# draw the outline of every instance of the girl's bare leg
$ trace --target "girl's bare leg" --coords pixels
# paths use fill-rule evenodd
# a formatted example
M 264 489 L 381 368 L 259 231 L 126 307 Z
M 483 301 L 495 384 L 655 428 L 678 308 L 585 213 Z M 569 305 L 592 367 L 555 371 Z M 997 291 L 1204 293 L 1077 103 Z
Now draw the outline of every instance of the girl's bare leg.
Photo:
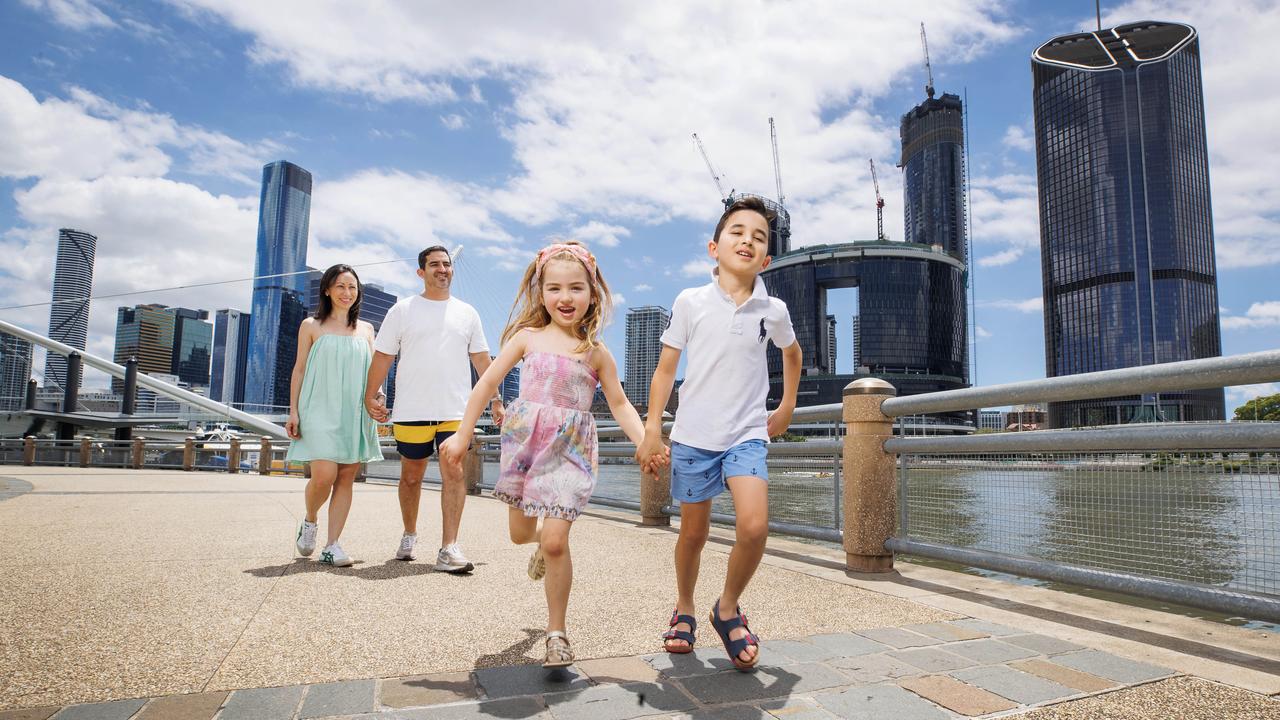
M 544 579 L 545 592 L 548 608 L 548 631 L 565 631 L 568 599 L 572 582 L 572 566 L 568 542 L 568 537 L 572 522 L 557 518 L 545 518 L 541 532 L 541 545 L 546 561 L 546 575 Z
M 522 511 L 514 507 L 509 507 L 509 533 L 511 541 L 515 544 L 525 544 L 538 541 L 539 533 L 537 524 L 538 518 L 525 516 Z

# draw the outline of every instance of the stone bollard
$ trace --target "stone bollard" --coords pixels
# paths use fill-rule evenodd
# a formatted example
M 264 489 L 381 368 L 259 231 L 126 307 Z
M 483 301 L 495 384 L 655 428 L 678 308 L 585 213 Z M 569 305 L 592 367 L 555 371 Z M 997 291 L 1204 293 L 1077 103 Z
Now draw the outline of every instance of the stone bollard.
M 183 470 L 187 472 L 193 471 L 195 464 L 195 453 L 194 438 L 190 437 L 185 439 L 183 451 Z
M 36 453 L 35 438 L 32 436 L 25 436 L 23 444 L 23 465 L 28 466 L 34 465 Z
M 272 471 L 273 458 L 272 457 L 272 446 L 271 439 L 266 436 L 262 436 L 260 443 L 258 469 L 260 475 L 270 475 Z
M 659 469 L 656 473 L 651 473 L 641 470 L 640 491 L 641 519 L 641 526 L 670 526 L 670 516 L 663 512 L 663 508 L 671 504 L 672 500 L 670 493 L 670 469 L 669 465 Z M 669 444 L 668 439 L 664 431 L 663 443 Z
M 84 468 L 88 468 L 90 465 L 92 449 L 92 444 L 91 439 L 87 437 L 82 437 L 80 445 L 80 450 L 79 467 Z
M 474 441 L 462 461 L 463 478 L 468 495 L 481 495 L 480 485 L 483 481 L 484 477 L 483 457 L 481 453 L 481 444 Z
M 227 459 L 229 473 L 239 473 L 239 468 L 241 451 L 239 438 L 232 438 L 229 443 Z
M 145 458 L 145 441 L 141 438 L 134 438 L 131 450 L 131 467 L 134 469 L 142 469 Z
M 844 483 L 842 505 L 844 524 L 843 546 L 846 552 L 846 567 L 849 571 L 879 573 L 893 571 L 893 554 L 885 548 L 885 542 L 894 534 L 897 515 L 897 500 L 894 456 L 884 451 L 884 442 L 892 436 L 892 419 L 884 415 L 881 409 L 883 401 L 897 394 L 891 383 L 875 378 L 862 378 L 847 385 L 843 392 L 843 418 L 846 428 L 843 451 L 843 468 Z

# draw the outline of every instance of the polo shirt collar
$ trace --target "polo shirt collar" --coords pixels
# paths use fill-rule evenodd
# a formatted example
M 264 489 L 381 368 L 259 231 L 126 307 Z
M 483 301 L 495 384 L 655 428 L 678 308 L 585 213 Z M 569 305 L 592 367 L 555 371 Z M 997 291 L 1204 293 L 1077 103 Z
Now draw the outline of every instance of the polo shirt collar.
M 768 294 L 764 283 L 758 273 L 755 278 L 751 296 L 743 305 L 755 301 L 768 301 Z M 711 271 L 712 285 L 720 297 L 732 303 L 734 302 L 732 297 L 725 291 L 718 281 L 719 271 L 719 267 L 714 267 Z

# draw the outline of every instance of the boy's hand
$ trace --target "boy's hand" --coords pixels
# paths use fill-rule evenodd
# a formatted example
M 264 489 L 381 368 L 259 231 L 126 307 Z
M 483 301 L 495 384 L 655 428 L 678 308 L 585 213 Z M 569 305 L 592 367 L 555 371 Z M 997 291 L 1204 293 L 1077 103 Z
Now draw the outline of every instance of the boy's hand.
M 787 431 L 790 425 L 794 408 L 792 407 L 781 406 L 768 416 L 767 423 L 767 433 L 770 438 L 778 437 Z
M 464 439 L 461 434 L 454 434 L 439 445 L 440 458 L 442 462 L 454 466 L 460 465 L 462 458 L 465 454 L 470 443 L 470 437 Z
M 652 473 L 669 463 L 670 450 L 661 440 L 661 434 L 650 431 L 645 434 L 643 442 L 637 448 L 635 457 L 637 462 L 645 472 Z

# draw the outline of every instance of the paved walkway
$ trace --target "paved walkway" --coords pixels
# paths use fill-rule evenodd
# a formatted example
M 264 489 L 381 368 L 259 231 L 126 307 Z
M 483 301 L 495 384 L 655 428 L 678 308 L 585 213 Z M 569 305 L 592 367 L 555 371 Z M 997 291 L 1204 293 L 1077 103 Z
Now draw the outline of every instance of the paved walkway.
M 1035 718 L 1111 717 L 1280 718 L 1280 644 L 1267 634 L 907 564 L 890 576 L 848 576 L 831 549 L 776 538 L 744 603 L 765 643 L 761 669 L 748 675 L 733 671 L 710 628 L 701 628 L 699 650 L 690 656 L 652 655 L 669 609 L 671 530 L 638 528 L 626 514 L 594 513 L 575 524 L 573 547 L 577 583 L 571 605 L 570 633 L 582 662 L 559 679 L 532 664 L 541 646 L 542 588 L 523 577 L 527 551 L 505 540 L 505 506 L 483 497 L 469 501 L 462 539 L 479 569 L 467 578 L 434 573 L 426 562 L 388 561 L 399 535 L 395 488 L 359 486 L 343 547 L 364 563 L 343 571 L 292 558 L 291 539 L 301 501 L 299 479 L 220 474 L 79 470 L 0 466 L 0 571 L 0 720 L 91 718 L 198 719 L 350 717 L 741 718 L 889 717 L 893 720 L 1015 714 Z M 709 606 L 729 547 L 722 537 L 709 544 L 698 603 Z M 419 554 L 433 553 L 437 493 L 425 492 Z

